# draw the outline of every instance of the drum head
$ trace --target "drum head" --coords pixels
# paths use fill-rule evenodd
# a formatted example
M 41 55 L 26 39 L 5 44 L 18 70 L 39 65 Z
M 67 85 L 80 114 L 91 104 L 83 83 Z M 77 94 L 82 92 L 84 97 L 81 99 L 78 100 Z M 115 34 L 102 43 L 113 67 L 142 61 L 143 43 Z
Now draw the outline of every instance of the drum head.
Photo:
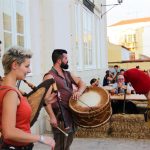
M 83 94 L 79 99 L 80 100 L 75 100 L 71 98 L 69 102 L 69 105 L 73 112 L 75 112 L 81 114 L 85 114 L 91 112 L 97 111 L 98 109 L 102 109 L 101 110 L 105 108 L 109 102 L 109 96 L 107 91 L 101 87 L 88 87 Z

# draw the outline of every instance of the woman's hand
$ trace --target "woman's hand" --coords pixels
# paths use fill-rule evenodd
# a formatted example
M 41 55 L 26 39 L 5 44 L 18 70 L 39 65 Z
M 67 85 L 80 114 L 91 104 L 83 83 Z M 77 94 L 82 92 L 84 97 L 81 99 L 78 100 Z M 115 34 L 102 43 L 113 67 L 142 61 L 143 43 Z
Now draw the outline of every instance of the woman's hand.
M 44 143 L 42 144 L 46 144 L 50 146 L 51 146 L 52 150 L 54 150 L 55 144 L 55 142 L 53 138 L 48 136 L 40 136 L 40 138 L 39 142 Z

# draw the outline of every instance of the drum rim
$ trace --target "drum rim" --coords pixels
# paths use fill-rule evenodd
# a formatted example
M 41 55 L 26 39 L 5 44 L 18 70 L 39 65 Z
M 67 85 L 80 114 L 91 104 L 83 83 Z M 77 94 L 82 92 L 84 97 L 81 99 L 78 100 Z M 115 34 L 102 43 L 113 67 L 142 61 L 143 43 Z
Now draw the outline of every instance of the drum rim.
M 76 124 L 80 127 L 88 129 L 99 127 L 105 124 L 111 119 L 112 113 L 112 108 L 110 106 L 109 116 L 108 114 L 109 117 L 101 123 L 100 123 L 96 125 L 89 126 L 83 125 L 80 124 L 75 121 Z
M 111 102 L 109 103 L 102 109 L 100 109 L 100 112 L 98 109 L 94 111 L 88 112 L 84 113 L 86 114 L 81 113 L 83 114 L 79 113 L 73 112 L 71 113 L 74 114 L 77 116 L 82 116 L 82 118 L 86 118 L 88 114 L 89 115 L 96 115 L 97 114 L 98 115 L 106 111 L 107 111 L 108 108 L 111 107 Z
M 110 101 L 109 94 L 107 91 L 108 90 L 106 90 L 102 87 L 93 87 L 89 86 L 91 87 L 87 87 L 87 90 L 95 89 L 97 90 L 100 89 L 104 91 L 107 96 L 107 100 L 106 98 L 107 101 L 103 107 L 96 109 L 92 111 L 93 113 L 98 110 L 100 109 L 104 110 L 102 109 L 106 109 L 104 108 L 108 106 L 106 105 L 109 105 Z M 69 106 L 72 111 L 79 114 L 86 114 L 90 113 L 86 111 L 87 112 L 82 112 L 77 110 L 73 108 L 71 104 L 72 98 L 72 96 L 69 101 Z M 93 91 L 94 91 L 95 90 L 93 90 Z M 92 108 L 92 107 L 91 106 L 91 108 Z

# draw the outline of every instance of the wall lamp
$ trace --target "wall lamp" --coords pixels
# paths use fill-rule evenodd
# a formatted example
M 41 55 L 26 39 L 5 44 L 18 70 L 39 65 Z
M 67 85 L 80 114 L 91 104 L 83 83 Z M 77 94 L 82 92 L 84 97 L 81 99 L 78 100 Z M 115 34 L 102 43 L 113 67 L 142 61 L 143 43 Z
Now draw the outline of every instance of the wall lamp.
M 105 5 L 101 4 L 101 7 L 113 6 L 105 12 L 101 14 L 101 18 L 108 12 L 115 7 L 115 6 L 120 5 L 123 3 L 123 0 L 118 0 L 118 3 L 113 4 L 109 4 Z

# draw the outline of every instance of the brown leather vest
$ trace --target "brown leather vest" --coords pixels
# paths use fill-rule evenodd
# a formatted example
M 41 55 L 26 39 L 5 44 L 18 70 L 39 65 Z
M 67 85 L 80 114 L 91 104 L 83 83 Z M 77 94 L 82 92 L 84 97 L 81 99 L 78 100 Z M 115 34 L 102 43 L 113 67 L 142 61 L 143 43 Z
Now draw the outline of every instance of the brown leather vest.
M 58 74 L 58 72 L 52 67 L 53 68 L 49 71 L 49 75 L 50 73 L 54 78 L 55 81 L 57 85 L 58 91 L 60 92 L 60 96 L 64 105 L 68 107 L 69 103 L 69 100 L 72 95 L 73 91 L 72 84 L 76 84 L 75 83 L 70 74 L 71 73 L 67 71 L 63 71 L 65 78 L 64 78 Z M 51 105 L 53 106 L 51 107 L 54 107 L 55 109 L 56 105 L 55 103 Z
M 58 74 L 58 73 L 53 66 L 52 69 L 45 75 L 50 74 L 53 76 L 53 77 L 57 85 L 58 91 L 60 94 L 61 99 L 61 103 L 63 106 L 63 113 L 65 118 L 64 119 L 66 120 L 64 120 L 68 127 L 69 125 L 70 129 L 66 132 L 70 133 L 68 132 L 74 132 L 76 129 L 76 127 L 74 123 L 72 114 L 69 108 L 69 100 L 73 93 L 73 89 L 72 84 L 73 84 L 77 85 L 76 84 L 72 78 L 70 74 L 70 72 L 66 71 L 63 70 L 63 71 L 65 78 L 64 78 Z M 61 119 L 60 115 L 61 117 L 62 115 L 59 108 L 58 102 L 56 102 L 52 104 L 52 107 L 55 114 L 58 120 L 62 120 Z M 57 132 L 57 131 L 54 127 L 53 131 Z

